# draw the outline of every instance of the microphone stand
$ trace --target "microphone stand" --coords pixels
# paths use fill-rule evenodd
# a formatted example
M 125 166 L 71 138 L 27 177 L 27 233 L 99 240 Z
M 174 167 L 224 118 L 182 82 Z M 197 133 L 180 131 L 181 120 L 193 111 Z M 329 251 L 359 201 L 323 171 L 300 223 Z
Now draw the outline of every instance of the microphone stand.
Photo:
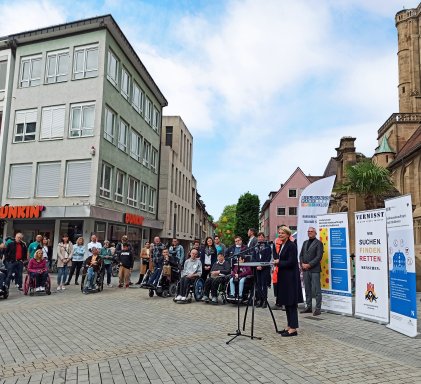
M 247 338 L 254 339 L 262 339 L 259 337 L 255 337 L 253 334 L 253 327 L 252 329 L 252 333 L 251 335 L 247 335 L 241 332 L 240 317 L 240 306 L 239 289 L 239 285 L 237 291 L 236 289 L 235 297 L 237 301 L 237 328 L 235 332 L 236 333 L 228 333 L 228 336 L 233 336 L 231 339 L 226 342 L 227 345 L 236 338 L 240 336 L 249 337 Z M 237 273 L 239 272 L 240 266 L 240 256 L 247 253 L 251 250 L 255 248 L 254 247 L 250 247 L 232 256 L 232 257 L 236 256 L 237 258 Z M 254 317 L 254 293 L 253 295 L 253 319 Z M 255 291 L 255 287 L 254 280 L 253 278 L 253 292 Z M 238 286 L 239 284 L 239 279 L 238 281 Z

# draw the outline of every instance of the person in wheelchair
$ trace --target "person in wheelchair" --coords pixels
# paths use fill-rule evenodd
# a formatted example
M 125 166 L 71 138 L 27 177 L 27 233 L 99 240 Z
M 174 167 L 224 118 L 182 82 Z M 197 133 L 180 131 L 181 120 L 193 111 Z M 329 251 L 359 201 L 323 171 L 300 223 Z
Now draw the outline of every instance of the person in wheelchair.
M 43 258 L 43 253 L 42 249 L 37 249 L 34 255 L 34 258 L 30 259 L 28 266 L 28 272 L 31 280 L 35 280 L 35 292 L 45 291 L 45 288 L 48 277 L 48 271 L 46 259 Z
M 85 286 L 83 290 L 84 293 L 88 293 L 88 290 L 95 290 L 95 283 L 97 274 L 101 271 L 103 261 L 99 255 L 99 249 L 95 247 L 91 247 L 92 256 L 88 257 L 85 261 L 86 275 L 86 279 Z
M 231 275 L 230 274 L 231 268 L 229 261 L 226 261 L 224 255 L 221 251 L 217 257 L 217 262 L 213 264 L 210 272 L 208 277 L 205 282 L 204 289 L 204 295 L 202 299 L 205 302 L 209 302 L 209 293 L 211 293 L 211 302 L 214 304 L 218 304 L 218 297 L 217 299 L 219 285 L 224 283 L 224 288 L 227 280 L 227 276 Z
M 239 255 L 240 261 L 239 265 L 235 263 L 231 273 L 231 277 L 229 281 L 230 289 L 228 299 L 235 299 L 235 288 L 236 282 L 238 285 L 238 296 L 239 300 L 242 300 L 243 296 L 244 287 L 247 277 L 252 276 L 253 274 L 251 267 L 241 265 L 245 260 L 243 255 Z
M 156 259 L 156 261 L 154 267 L 154 271 L 151 275 L 148 281 L 147 285 L 151 287 L 156 287 L 158 284 L 162 274 L 163 268 L 166 266 L 174 267 L 178 267 L 178 261 L 176 257 L 177 256 L 170 256 L 169 251 L 168 249 L 163 249 L 162 252 L 162 257 Z
M 181 279 L 178 285 L 177 291 L 177 295 L 175 301 L 179 303 L 187 303 L 187 296 L 189 292 L 189 288 L 194 281 L 202 275 L 202 264 L 198 256 L 199 255 L 198 250 L 193 248 L 190 253 L 190 258 L 185 261 Z

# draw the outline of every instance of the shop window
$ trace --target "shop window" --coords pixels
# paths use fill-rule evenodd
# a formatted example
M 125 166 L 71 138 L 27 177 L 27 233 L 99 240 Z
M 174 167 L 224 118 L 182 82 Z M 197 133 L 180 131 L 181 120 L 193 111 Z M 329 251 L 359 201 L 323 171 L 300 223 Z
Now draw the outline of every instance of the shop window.
M 126 234 L 126 227 L 125 225 L 113 224 L 109 224 L 108 227 L 108 234 L 107 238 L 110 242 L 114 242 L 117 245 L 118 242 L 120 242 L 122 236 Z
M 61 239 L 61 236 L 66 233 L 69 235 L 69 240 L 74 244 L 76 244 L 76 240 L 80 237 L 83 237 L 83 221 L 81 220 L 73 220 L 69 221 L 60 221 L 60 224 L 59 239 Z
M 107 239 L 106 236 L 106 224 L 105 222 L 95 221 L 94 228 L 94 233 L 96 234 L 98 241 L 102 243 Z

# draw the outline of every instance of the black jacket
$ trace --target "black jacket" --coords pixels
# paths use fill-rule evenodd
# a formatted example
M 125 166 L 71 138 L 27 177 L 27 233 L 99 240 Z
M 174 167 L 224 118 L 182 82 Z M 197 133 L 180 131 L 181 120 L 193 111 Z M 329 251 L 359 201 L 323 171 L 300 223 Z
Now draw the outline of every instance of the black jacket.
M 120 262 L 122 266 L 129 269 L 133 268 L 134 261 L 134 257 L 132 252 L 129 250 L 122 250 L 118 256 L 118 258 L 119 264 Z
M 14 242 L 9 243 L 6 249 L 5 257 L 5 261 L 8 262 L 15 262 L 16 260 L 16 241 L 12 241 Z M 27 247 L 25 243 L 21 241 L 22 249 L 22 261 L 28 260 L 27 259 Z

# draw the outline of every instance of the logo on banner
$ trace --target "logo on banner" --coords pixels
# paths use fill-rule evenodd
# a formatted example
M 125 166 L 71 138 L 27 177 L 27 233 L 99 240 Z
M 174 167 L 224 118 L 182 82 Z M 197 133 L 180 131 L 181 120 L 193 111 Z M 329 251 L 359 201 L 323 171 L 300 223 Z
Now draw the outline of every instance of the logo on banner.
M 365 300 L 368 300 L 370 303 L 377 302 L 378 297 L 376 295 L 374 286 L 375 285 L 370 282 L 368 283 L 367 284 L 367 289 L 365 293 Z

